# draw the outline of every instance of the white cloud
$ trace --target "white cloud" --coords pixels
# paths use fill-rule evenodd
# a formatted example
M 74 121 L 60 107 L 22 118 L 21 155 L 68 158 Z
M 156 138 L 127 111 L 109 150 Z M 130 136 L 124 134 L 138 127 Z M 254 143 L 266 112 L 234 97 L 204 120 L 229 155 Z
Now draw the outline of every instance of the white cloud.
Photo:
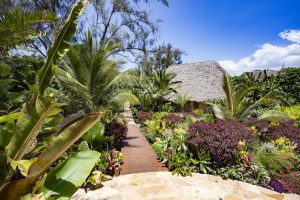
M 284 39 L 286 39 L 293 42 L 298 43 L 300 43 L 300 30 L 285 30 L 285 31 L 280 33 L 279 36 Z
M 283 39 L 287 39 L 293 43 L 286 46 L 271 45 L 273 44 L 266 43 L 261 46 L 251 55 L 243 58 L 237 61 L 229 60 L 223 60 L 219 61 L 220 65 L 225 69 L 231 74 L 240 74 L 246 71 L 252 71 L 256 69 L 269 69 L 276 70 L 280 69 L 282 65 L 287 66 L 300 67 L 300 30 L 286 30 L 278 35 Z

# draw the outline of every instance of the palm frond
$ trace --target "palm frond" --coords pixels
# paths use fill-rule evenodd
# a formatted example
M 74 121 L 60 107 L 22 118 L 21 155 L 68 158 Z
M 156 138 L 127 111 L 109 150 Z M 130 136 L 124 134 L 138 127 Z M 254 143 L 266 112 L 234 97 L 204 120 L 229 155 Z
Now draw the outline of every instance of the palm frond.
M 207 104 L 212 106 L 213 112 L 213 113 L 217 119 L 218 118 L 224 120 L 230 120 L 234 119 L 234 118 L 231 111 L 226 108 L 228 107 L 224 107 L 218 104 L 214 104 L 214 103 L 207 102 Z
M 47 11 L 25 11 L 18 8 L 5 12 L 0 18 L 0 38 L 1 36 L 0 45 L 0 51 L 5 54 L 9 50 L 14 48 L 18 45 L 23 44 L 35 38 L 43 36 L 44 34 L 35 28 L 34 25 L 45 23 L 52 23 L 56 21 L 56 17 L 55 14 Z

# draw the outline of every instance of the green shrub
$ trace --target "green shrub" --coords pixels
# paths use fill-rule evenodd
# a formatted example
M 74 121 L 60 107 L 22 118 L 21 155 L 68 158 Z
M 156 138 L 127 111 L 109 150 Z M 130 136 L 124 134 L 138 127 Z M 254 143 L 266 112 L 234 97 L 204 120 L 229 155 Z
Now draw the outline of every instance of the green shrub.
M 152 143 L 153 143 L 156 137 L 160 137 L 161 133 L 166 130 L 163 128 L 165 127 L 161 127 L 160 121 L 156 120 L 146 120 L 144 123 L 145 127 L 144 130 L 144 134 L 147 139 Z
M 165 103 L 162 107 L 162 111 L 165 112 L 175 112 L 176 110 L 176 105 L 172 102 L 169 102 Z
M 253 184 L 258 184 L 264 186 L 268 184 L 270 180 L 269 173 L 261 166 L 257 165 L 253 165 L 248 169 L 244 167 L 241 165 L 237 165 L 235 166 L 225 167 L 216 169 L 213 173 L 214 175 L 218 175 L 225 179 L 230 179 L 237 180 Z
M 204 114 L 204 111 L 201 109 L 196 109 L 192 112 L 194 113 L 200 117 Z
M 288 152 L 280 151 L 274 144 L 270 143 L 263 143 L 256 151 L 254 156 L 253 158 L 254 162 L 261 165 L 268 171 L 275 175 L 277 175 L 285 173 L 290 171 L 295 168 L 295 160 L 296 158 L 294 153 L 292 152 Z

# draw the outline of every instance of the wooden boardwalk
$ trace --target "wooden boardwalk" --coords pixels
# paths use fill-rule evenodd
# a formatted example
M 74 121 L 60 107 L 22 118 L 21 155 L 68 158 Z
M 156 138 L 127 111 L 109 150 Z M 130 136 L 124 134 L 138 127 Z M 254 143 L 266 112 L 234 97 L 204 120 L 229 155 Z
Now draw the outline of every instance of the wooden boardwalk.
M 134 121 L 130 110 L 127 106 L 125 109 L 124 117 L 127 123 L 128 129 L 127 137 L 123 142 L 123 146 L 121 152 L 125 155 L 123 160 L 124 164 L 122 166 L 121 175 L 135 173 L 144 172 L 167 171 L 169 170 L 160 163 L 156 154 L 147 140 L 144 136 L 140 131 L 136 123 Z

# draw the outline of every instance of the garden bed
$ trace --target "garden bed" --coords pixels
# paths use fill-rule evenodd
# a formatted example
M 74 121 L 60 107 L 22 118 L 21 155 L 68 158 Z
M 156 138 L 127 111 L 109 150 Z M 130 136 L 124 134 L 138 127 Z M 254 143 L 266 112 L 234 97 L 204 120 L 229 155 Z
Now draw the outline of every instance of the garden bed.
M 211 174 L 220 176 L 225 179 L 230 179 L 242 181 L 267 188 L 279 192 L 300 194 L 298 186 L 300 185 L 300 159 L 298 146 L 300 142 L 299 138 L 300 134 L 300 128 L 296 127 L 296 121 L 288 121 L 281 123 L 271 123 L 263 122 L 253 124 L 253 119 L 246 120 L 242 122 L 218 119 L 208 113 L 198 112 L 186 115 L 162 112 L 137 115 L 141 129 L 160 159 L 168 168 L 174 174 L 179 174 L 187 177 L 193 173 Z

